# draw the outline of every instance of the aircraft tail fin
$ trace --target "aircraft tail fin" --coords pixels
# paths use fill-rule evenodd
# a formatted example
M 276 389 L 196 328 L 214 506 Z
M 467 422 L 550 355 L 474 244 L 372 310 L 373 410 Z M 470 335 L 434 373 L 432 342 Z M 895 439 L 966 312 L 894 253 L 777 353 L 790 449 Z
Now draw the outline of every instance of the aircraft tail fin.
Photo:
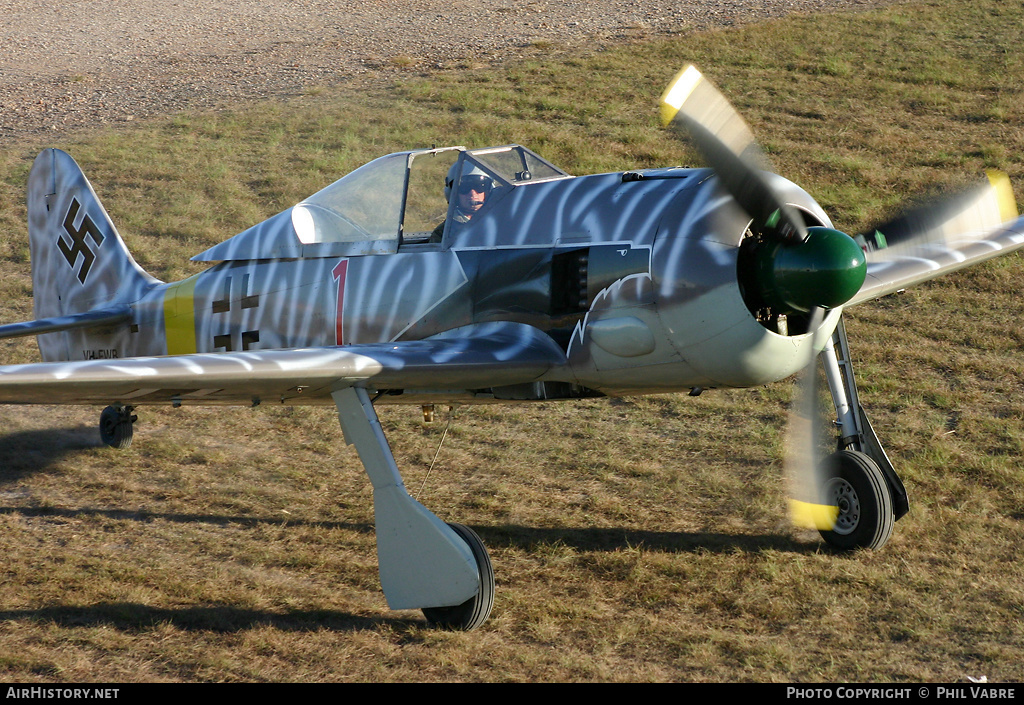
M 85 335 L 89 324 L 89 311 L 122 309 L 160 282 L 149 275 L 136 263 L 79 166 L 66 152 L 48 148 L 35 159 L 28 181 L 28 218 L 35 318 L 58 322 L 71 321 L 71 325 L 40 326 L 38 340 L 44 361 L 75 359 L 81 355 L 71 353 L 72 348 L 79 348 L 82 340 L 72 341 L 67 330 L 74 329 L 78 337 Z M 101 325 L 113 325 L 110 318 L 100 317 Z

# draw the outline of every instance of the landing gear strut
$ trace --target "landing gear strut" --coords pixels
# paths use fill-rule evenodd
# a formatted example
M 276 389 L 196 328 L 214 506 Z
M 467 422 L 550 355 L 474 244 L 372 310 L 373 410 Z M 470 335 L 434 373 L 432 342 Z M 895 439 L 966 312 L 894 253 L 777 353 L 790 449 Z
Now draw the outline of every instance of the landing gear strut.
M 909 504 L 906 490 L 883 449 L 859 401 L 844 324 L 841 317 L 830 342 L 821 353 L 830 390 L 837 413 L 837 425 L 840 429 L 839 450 L 831 456 L 832 474 L 826 485 L 829 500 L 834 499 L 840 510 L 836 525 L 832 530 L 820 532 L 824 540 L 834 547 L 843 550 L 862 548 L 879 549 L 886 543 L 892 532 L 894 523 L 908 512 Z
M 118 449 L 126 449 L 131 445 L 133 434 L 133 423 L 139 418 L 133 414 L 134 406 L 107 406 L 100 414 L 99 428 L 101 439 L 106 445 Z
M 490 559 L 482 542 L 473 530 L 458 524 L 446 524 L 408 494 L 372 404 L 365 389 L 345 388 L 332 393 L 346 442 L 355 446 L 373 487 L 379 573 L 384 594 L 391 609 L 421 609 L 431 624 L 449 629 L 470 630 L 480 626 L 487 618 L 493 605 L 494 577 Z

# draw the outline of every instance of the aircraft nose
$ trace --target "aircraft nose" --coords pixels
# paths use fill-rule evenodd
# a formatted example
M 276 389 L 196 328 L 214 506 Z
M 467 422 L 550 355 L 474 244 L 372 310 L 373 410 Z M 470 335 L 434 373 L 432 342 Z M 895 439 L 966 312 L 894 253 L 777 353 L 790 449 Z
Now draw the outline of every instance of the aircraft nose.
M 848 302 L 860 289 L 866 277 L 866 258 L 860 246 L 849 236 L 839 231 L 824 227 L 809 227 L 807 240 L 797 244 L 773 243 L 759 248 L 754 261 L 754 277 L 759 291 L 764 300 L 780 313 L 805 313 L 816 307 L 834 308 Z

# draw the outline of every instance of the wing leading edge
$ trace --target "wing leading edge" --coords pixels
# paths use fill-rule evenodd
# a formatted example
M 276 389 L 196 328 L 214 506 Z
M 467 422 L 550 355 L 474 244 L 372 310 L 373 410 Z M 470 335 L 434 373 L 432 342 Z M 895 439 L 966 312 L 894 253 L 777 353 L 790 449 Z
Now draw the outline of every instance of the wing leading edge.
M 877 298 L 996 256 L 1009 253 L 1024 246 L 1024 217 L 1019 217 L 1009 182 L 1005 175 L 994 172 L 989 174 L 989 182 L 951 198 L 926 204 L 874 229 L 866 236 L 860 236 L 866 249 L 867 276 L 860 290 L 847 306 Z
M 866 281 L 856 296 L 846 306 L 852 305 L 890 294 L 913 285 L 1024 247 L 1024 216 L 999 227 L 980 238 L 966 238 L 962 240 L 922 247 L 912 251 L 894 251 L 889 253 L 884 250 L 868 254 Z
M 27 404 L 149 404 L 162 403 L 251 404 L 261 401 L 289 403 L 332 403 L 330 392 L 352 386 L 383 390 L 453 391 L 482 389 L 529 383 L 566 364 L 565 352 L 546 334 L 526 324 L 498 322 L 463 327 L 423 340 L 319 348 L 257 351 L 0 366 L 0 403 Z

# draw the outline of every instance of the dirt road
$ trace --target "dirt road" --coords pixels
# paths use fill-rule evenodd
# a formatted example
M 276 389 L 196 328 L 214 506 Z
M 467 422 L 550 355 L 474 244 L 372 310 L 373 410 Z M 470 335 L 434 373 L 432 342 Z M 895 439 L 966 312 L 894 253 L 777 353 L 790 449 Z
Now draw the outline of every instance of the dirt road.
M 448 0 L 367 0 L 359 5 L 333 0 L 209 0 L 198 4 L 184 0 L 78 0 L 74 3 L 40 3 L 35 0 L 0 0 L 0 144 L 14 144 L 28 134 L 49 133 L 58 141 L 66 132 L 91 124 L 127 121 L 143 116 L 261 98 L 292 95 L 311 88 L 361 80 L 377 80 L 392 72 L 459 65 L 465 61 L 492 63 L 513 59 L 527 47 L 568 47 L 627 40 L 643 34 L 677 33 L 781 17 L 791 13 L 867 9 L 901 0 L 496 0 L 482 5 Z

